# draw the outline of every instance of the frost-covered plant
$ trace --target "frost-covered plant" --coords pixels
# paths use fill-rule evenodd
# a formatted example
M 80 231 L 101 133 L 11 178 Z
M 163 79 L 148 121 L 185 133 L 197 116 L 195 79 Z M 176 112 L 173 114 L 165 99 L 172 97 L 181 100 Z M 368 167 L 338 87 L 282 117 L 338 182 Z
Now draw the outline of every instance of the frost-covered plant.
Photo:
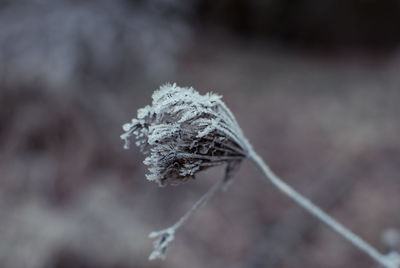
M 203 205 L 219 190 L 229 181 L 234 170 L 244 158 L 250 159 L 263 173 L 270 182 L 304 208 L 337 232 L 354 245 L 366 253 L 385 268 L 400 268 L 400 257 L 398 253 L 394 252 L 384 255 L 346 228 L 292 188 L 275 175 L 254 150 L 243 134 L 232 113 L 222 101 L 221 96 L 211 93 L 202 96 L 192 88 L 179 87 L 174 84 L 166 84 L 153 93 L 153 104 L 138 110 L 138 116 L 129 123 L 122 125 L 125 133 L 120 136 L 125 142 L 125 149 L 129 148 L 131 136 L 136 136 L 136 143 L 147 157 L 144 162 L 148 167 L 150 173 L 146 175 L 148 180 L 157 182 L 161 187 L 168 183 L 175 184 L 185 181 L 189 178 L 193 178 L 196 173 L 209 167 L 226 164 L 226 170 L 224 178 L 216 183 L 203 197 L 199 199 L 189 211 L 172 226 L 160 231 L 150 233 L 149 238 L 157 238 L 154 244 L 155 248 L 148 259 L 165 258 L 165 253 L 168 245 L 174 238 L 175 231 L 199 208 Z
M 216 165 L 228 164 L 231 168 L 239 164 L 242 159 L 246 157 L 249 146 L 233 115 L 221 100 L 221 96 L 210 93 L 203 96 L 191 88 L 181 88 L 174 85 L 166 84 L 153 94 L 153 101 L 152 106 L 147 106 L 138 110 L 137 119 L 132 119 L 131 123 L 127 123 L 122 128 L 127 132 L 121 136 L 125 141 L 125 148 L 129 148 L 129 139 L 132 135 L 136 135 L 136 143 L 147 157 L 144 162 L 149 168 L 150 173 L 146 175 L 148 180 L 155 181 L 162 186 L 168 183 L 177 184 L 193 177 L 199 171 Z

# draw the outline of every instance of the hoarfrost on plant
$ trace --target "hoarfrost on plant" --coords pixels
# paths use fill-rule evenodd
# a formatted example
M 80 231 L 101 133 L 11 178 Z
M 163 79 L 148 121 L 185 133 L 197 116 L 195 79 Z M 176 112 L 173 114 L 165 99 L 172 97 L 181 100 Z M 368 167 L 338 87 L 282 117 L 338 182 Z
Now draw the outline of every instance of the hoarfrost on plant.
M 221 96 L 211 93 L 201 95 L 192 88 L 179 87 L 175 84 L 165 84 L 152 94 L 152 104 L 138 110 L 137 117 L 122 126 L 125 133 L 120 136 L 125 142 L 125 148 L 129 148 L 131 137 L 135 136 L 137 145 L 147 157 L 143 163 L 148 166 L 149 172 L 146 176 L 150 181 L 156 181 L 160 185 L 164 185 L 168 182 L 174 184 L 182 182 L 194 177 L 195 173 L 210 167 L 225 164 L 238 164 L 247 154 L 249 145 L 231 112 L 221 100 Z

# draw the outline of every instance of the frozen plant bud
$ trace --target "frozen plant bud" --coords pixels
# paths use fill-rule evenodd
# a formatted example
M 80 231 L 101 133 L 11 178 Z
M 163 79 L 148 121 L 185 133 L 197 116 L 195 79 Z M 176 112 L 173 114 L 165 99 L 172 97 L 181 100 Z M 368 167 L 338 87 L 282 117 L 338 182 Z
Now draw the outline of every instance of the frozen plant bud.
M 148 180 L 155 181 L 161 186 L 167 183 L 177 184 L 190 178 L 194 178 L 195 173 L 210 167 L 225 164 L 231 167 L 238 165 L 242 159 L 246 157 L 250 147 L 232 113 L 222 101 L 221 96 L 211 93 L 201 95 L 192 88 L 179 87 L 174 84 L 165 84 L 152 94 L 153 101 L 151 105 L 138 110 L 137 118 L 123 126 L 125 133 L 120 136 L 125 142 L 125 148 L 129 148 L 131 136 L 136 136 L 136 144 L 146 156 L 144 163 L 148 166 L 149 172 L 146 176 Z

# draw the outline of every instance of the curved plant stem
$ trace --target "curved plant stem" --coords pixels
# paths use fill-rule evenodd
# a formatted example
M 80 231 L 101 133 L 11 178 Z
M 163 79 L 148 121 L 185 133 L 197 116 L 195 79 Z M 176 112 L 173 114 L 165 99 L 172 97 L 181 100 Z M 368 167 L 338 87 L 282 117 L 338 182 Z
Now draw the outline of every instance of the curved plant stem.
M 290 186 L 284 182 L 272 172 L 268 165 L 266 165 L 260 156 L 255 151 L 251 149 L 248 154 L 248 158 L 254 162 L 261 170 L 267 179 L 282 192 L 292 199 L 298 204 L 338 233 L 355 246 L 367 254 L 379 264 L 386 268 L 400 268 L 400 259 L 398 254 L 394 252 L 387 255 L 382 254 L 369 244 L 337 221 L 321 209 L 315 205 L 309 200 L 296 191 Z

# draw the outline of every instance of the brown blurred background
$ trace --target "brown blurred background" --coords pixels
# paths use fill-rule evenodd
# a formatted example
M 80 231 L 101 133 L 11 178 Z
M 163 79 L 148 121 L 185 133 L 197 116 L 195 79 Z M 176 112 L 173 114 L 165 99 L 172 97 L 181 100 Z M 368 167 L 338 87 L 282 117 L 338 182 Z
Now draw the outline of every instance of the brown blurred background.
M 119 136 L 122 132 L 121 125 L 136 116 L 136 110 L 150 103 L 152 92 L 164 82 L 176 82 L 181 86 L 191 86 L 203 93 L 213 91 L 222 94 L 254 147 L 281 177 L 384 253 L 396 248 L 396 230 L 400 230 L 400 74 L 400 1 L 329 0 L 325 1 L 253 0 L 212 1 L 138 0 L 95 1 L 75 0 L 0 0 L 0 267 L 9 268 L 122 268 L 141 267 L 192 268 L 247 267 L 378 267 L 371 260 L 275 190 L 249 162 L 244 163 L 227 192 L 221 193 L 203 208 L 178 232 L 165 261 L 148 262 L 147 258 L 153 247 L 146 234 L 172 224 L 222 175 L 223 170 L 217 168 L 199 175 L 197 179 L 181 186 L 160 188 L 146 180 L 142 156 L 137 148 L 124 151 Z

